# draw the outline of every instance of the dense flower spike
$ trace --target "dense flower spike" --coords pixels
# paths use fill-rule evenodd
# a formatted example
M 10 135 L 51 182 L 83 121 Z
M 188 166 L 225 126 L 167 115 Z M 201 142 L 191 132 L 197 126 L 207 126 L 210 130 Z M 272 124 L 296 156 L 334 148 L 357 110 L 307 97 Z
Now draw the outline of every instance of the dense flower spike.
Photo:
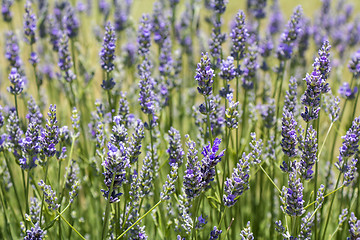
M 152 190 L 153 185 L 152 181 L 155 174 L 153 171 L 153 165 L 154 165 L 150 151 L 147 151 L 146 154 L 145 159 L 144 157 L 142 168 L 141 168 L 139 180 L 140 184 L 140 192 L 139 197 L 143 198 L 144 197 L 148 195 L 149 195 Z
M 119 197 L 123 194 L 117 190 L 122 186 L 122 183 L 126 180 L 125 176 L 126 170 L 129 166 L 129 160 L 126 151 L 125 147 L 121 141 L 118 149 L 114 144 L 108 143 L 108 151 L 107 155 L 102 164 L 105 168 L 104 177 L 105 177 L 104 182 L 108 190 L 101 190 L 105 199 L 109 199 L 110 203 L 114 203 L 120 201 Z M 112 191 L 110 194 L 111 187 L 112 185 Z
M 188 149 L 187 156 L 187 160 L 186 167 L 183 184 L 185 189 L 185 193 L 187 197 L 187 198 L 192 199 L 200 195 L 201 191 L 201 185 L 200 181 L 201 179 L 200 166 L 197 155 L 198 151 L 197 151 L 195 142 L 190 139 L 188 135 L 186 135 L 186 145 Z
M 40 224 L 38 223 L 36 223 L 34 227 L 31 227 L 31 229 L 26 231 L 26 235 L 24 236 L 24 240 L 40 240 L 45 239 L 46 231 L 44 231 L 40 228 Z
M 313 225 L 314 217 L 312 217 L 312 213 L 310 212 L 306 214 L 306 216 L 301 219 L 301 226 L 299 235 L 299 239 L 311 239 L 312 232 L 311 230 Z
M 351 88 L 348 82 L 344 82 L 340 87 L 338 91 L 338 92 L 342 98 L 349 99 L 349 100 L 354 99 L 358 91 L 358 88 L 355 86 L 353 90 Z
M 222 230 L 218 229 L 215 225 L 213 229 L 210 233 L 210 237 L 209 239 L 211 240 L 215 240 L 219 238 L 222 232 Z
M 41 187 L 40 188 L 44 195 L 45 202 L 47 203 L 49 211 L 50 210 L 56 211 L 60 206 L 61 205 L 57 203 L 58 199 L 56 196 L 56 192 L 52 190 L 51 186 L 50 185 L 46 185 L 44 181 L 43 180 L 39 180 L 41 181 L 37 184 Z
M 247 9 L 256 19 L 260 19 L 265 18 L 265 14 L 266 2 L 268 1 L 264 0 L 247 0 Z
M 353 56 L 351 60 L 349 62 L 348 66 L 349 70 L 353 75 L 355 77 L 359 77 L 360 75 L 360 50 L 358 50 Z
M 293 51 L 294 45 L 301 31 L 301 28 L 302 10 L 301 6 L 297 6 L 299 7 L 296 7 L 291 18 L 288 23 L 285 30 L 284 31 L 281 36 L 280 44 L 279 44 L 277 52 L 277 57 L 281 60 L 283 60 L 290 59 L 292 55 Z
M 323 104 L 325 112 L 327 113 L 331 122 L 335 122 L 339 117 L 340 109 L 339 103 L 340 105 L 340 98 L 338 97 L 333 96 L 330 92 L 329 94 L 324 94 L 324 99 Z
M 168 147 L 167 152 L 169 155 L 169 164 L 172 165 L 177 164 L 178 167 L 182 165 L 184 154 L 181 143 L 181 137 L 179 131 L 172 127 L 171 127 L 169 131 L 168 130 L 169 142 L 169 149 Z
M 289 158 L 294 157 L 297 155 L 297 151 L 296 147 L 297 143 L 297 138 L 296 129 L 297 123 L 294 118 L 293 113 L 287 110 L 287 108 L 284 108 L 283 116 L 282 121 L 282 130 L 281 134 L 283 138 L 280 144 L 282 148 L 283 153 L 287 155 Z
M 220 143 L 221 143 L 221 139 L 217 138 L 216 138 L 213 143 L 213 144 L 209 143 L 208 145 L 204 147 L 202 152 L 203 158 L 201 161 L 200 173 L 201 179 L 200 181 L 202 189 L 206 190 L 209 186 L 211 181 L 213 181 L 215 176 L 215 166 L 220 162 L 222 157 L 224 156 L 224 151 L 226 150 L 221 151 L 219 154 L 215 154 L 218 152 Z
M 170 199 L 170 195 L 174 193 L 175 191 L 175 183 L 178 177 L 178 167 L 177 163 L 175 163 L 171 165 L 171 170 L 170 174 L 167 175 L 167 180 L 164 185 L 163 188 L 163 190 L 160 195 L 160 199 L 163 200 L 168 200 Z
M 280 1 L 276 0 L 274 2 L 273 0 L 273 5 L 271 7 L 271 14 L 269 18 L 269 21 L 268 30 L 270 34 L 271 36 L 280 32 L 283 24 L 283 17 L 280 6 L 279 7 L 279 2 Z
M 23 152 L 24 156 L 20 159 L 20 165 L 22 169 L 26 170 L 30 170 L 38 165 L 36 165 L 36 160 L 38 159 L 38 155 L 41 151 L 40 135 L 40 126 L 35 122 L 30 122 L 27 130 L 25 134 L 25 138 L 22 141 Z
M 256 134 L 255 132 L 251 132 L 250 134 L 251 140 L 249 144 L 251 149 L 251 151 L 248 156 L 249 158 L 250 163 L 253 165 L 260 164 L 261 162 L 261 157 L 263 149 L 263 144 L 262 139 L 257 140 L 256 138 Z
M 360 117 L 357 118 L 356 117 L 352 123 L 352 125 L 347 132 L 345 136 L 342 136 L 343 141 L 342 145 L 339 150 L 340 152 L 339 161 L 341 157 L 342 158 L 345 158 L 353 156 L 358 150 L 359 146 L 360 130 Z
M 79 32 L 80 23 L 75 10 L 70 4 L 67 4 L 67 7 L 65 8 L 64 15 L 62 21 L 64 25 L 64 30 L 67 35 L 70 39 L 77 37 Z
M 231 48 L 231 55 L 235 60 L 239 60 L 243 58 L 244 56 L 245 49 L 248 36 L 249 36 L 247 30 L 245 23 L 245 16 L 244 12 L 240 10 L 237 14 L 233 24 L 233 26 L 231 30 L 230 35 L 232 43 Z
M 214 75 L 215 77 L 214 71 L 211 67 L 211 61 L 208 55 L 208 53 L 202 53 L 202 57 L 200 61 L 197 65 L 196 73 L 195 78 L 198 84 L 197 88 L 199 93 L 205 96 L 208 96 L 212 94 L 213 85 L 213 81 Z
M 227 109 L 225 111 L 225 121 L 226 127 L 228 127 L 230 129 L 234 129 L 238 128 L 238 126 L 240 115 L 238 108 L 239 102 L 234 102 L 232 99 L 232 94 L 229 94 L 227 98 L 228 102 L 229 100 L 229 105 Z
M 139 55 L 144 57 L 144 56 L 148 55 L 150 46 L 151 46 L 151 27 L 150 19 L 149 15 L 145 14 L 144 14 L 141 19 L 140 25 L 139 25 L 137 41 L 138 45 L 138 53 Z
M 358 157 L 354 157 L 351 162 L 351 163 L 348 164 L 346 168 L 346 172 L 344 174 L 344 180 L 343 184 L 346 186 L 350 185 L 350 183 L 354 180 L 357 169 L 356 164 L 357 166 L 358 161 Z
M 3 0 L 1 6 L 1 14 L 2 12 L 3 20 L 6 22 L 11 22 L 12 20 L 13 15 L 10 9 L 13 4 L 14 1 L 12 0 Z
M 72 111 L 71 121 L 72 123 L 73 133 L 72 135 L 74 139 L 78 138 L 80 134 L 80 117 L 78 111 L 76 107 L 74 107 Z
M 16 68 L 12 68 L 10 73 L 9 76 L 9 80 L 10 82 L 13 86 L 8 87 L 7 91 L 14 95 L 18 95 L 22 93 L 24 86 L 24 82 L 22 76 L 21 76 Z
M 64 33 L 60 39 L 58 57 L 59 55 L 59 60 L 58 65 L 61 71 L 63 76 L 66 81 L 71 83 L 74 79 L 75 81 L 76 76 L 72 71 L 71 69 L 73 65 L 71 54 L 69 50 L 69 46 L 68 42 L 69 40 L 68 36 Z
M 249 177 L 250 167 L 249 158 L 244 152 L 242 157 L 237 164 L 237 166 L 233 171 L 231 178 L 227 178 L 225 182 L 223 199 L 225 206 L 231 207 L 232 206 L 236 203 L 240 195 L 242 195 L 244 192 L 250 188 L 249 181 Z
M 324 41 L 324 42 L 318 53 L 319 57 L 315 59 L 314 67 L 316 66 L 319 70 L 321 74 L 321 77 L 325 82 L 328 78 L 331 70 L 330 61 L 330 52 L 331 46 L 329 42 L 330 41 Z M 328 86 L 326 86 L 329 84 L 325 84 L 327 85 L 322 88 L 322 93 L 325 93 L 329 91 L 330 90 Z
M 289 90 L 286 91 L 286 93 L 284 103 L 284 108 L 285 108 L 295 116 L 295 115 L 297 111 L 297 81 L 295 77 L 291 77 L 289 81 Z
M 19 119 L 17 115 L 17 112 L 15 108 L 10 108 L 9 110 L 8 123 L 6 126 L 8 142 L 8 144 L 15 157 L 15 158 L 19 159 L 21 157 L 22 137 L 23 132 L 20 127 L 20 123 Z M 4 137 L 4 135 L 2 135 L 2 140 Z
M 360 238 L 360 219 L 359 221 L 353 212 L 352 212 L 348 222 L 349 224 L 349 228 L 350 238 L 348 238 L 349 240 L 358 239 Z
M 115 55 L 116 39 L 114 27 L 112 26 L 110 22 L 108 22 L 105 28 L 105 34 L 103 40 L 102 48 L 100 52 L 100 57 L 101 67 L 108 73 L 114 70 L 114 65 Z
M 141 120 L 137 120 L 135 124 L 135 129 L 132 135 L 131 140 L 131 141 L 127 150 L 128 150 L 129 158 L 130 163 L 132 164 L 138 161 L 138 158 L 141 153 L 141 144 L 144 137 L 144 125 Z
M 230 56 L 225 60 L 222 60 L 219 76 L 223 79 L 227 81 L 230 81 L 235 78 L 237 74 L 234 65 L 234 58 Z
M 259 68 L 259 65 L 257 61 L 258 49 L 257 45 L 253 45 L 249 47 L 249 50 L 245 59 L 244 58 L 244 62 L 245 68 L 243 69 L 242 80 L 242 85 L 245 89 L 250 90 L 248 89 L 253 89 L 257 69 Z
M 250 221 L 248 221 L 246 226 L 247 227 L 243 229 L 240 234 L 241 240 L 254 240 L 254 237 L 252 231 L 251 233 Z
M 56 145 L 58 144 L 59 140 L 59 128 L 57 125 L 56 109 L 56 105 L 50 105 L 48 115 L 48 117 L 45 130 L 41 133 L 42 152 L 47 157 L 51 157 L 55 155 L 56 151 Z
M 31 44 L 31 45 L 35 43 L 36 41 L 35 33 L 36 29 L 36 16 L 33 12 L 30 1 L 27 1 L 25 5 L 24 24 L 24 32 L 27 43 Z
M 10 31 L 6 33 L 5 50 L 5 56 L 8 61 L 11 68 L 13 67 L 19 70 L 20 70 L 22 65 L 22 61 L 19 54 L 20 49 L 19 46 L 18 40 L 14 32 Z
M 295 166 L 295 168 L 289 175 L 288 186 L 289 184 L 288 188 L 284 187 L 283 188 L 283 194 L 285 194 L 286 195 L 281 198 L 283 205 L 281 207 L 284 212 L 290 216 L 302 216 L 305 211 L 304 207 L 303 192 L 304 189 L 300 179 L 298 171 Z
M 311 124 L 308 129 L 306 137 L 304 140 L 300 140 L 299 149 L 302 153 L 301 152 L 300 171 L 301 177 L 306 180 L 308 180 L 312 178 L 313 170 L 312 171 L 312 166 L 316 163 L 317 159 L 317 151 L 318 147 L 317 140 L 317 133 L 315 129 L 314 130 Z

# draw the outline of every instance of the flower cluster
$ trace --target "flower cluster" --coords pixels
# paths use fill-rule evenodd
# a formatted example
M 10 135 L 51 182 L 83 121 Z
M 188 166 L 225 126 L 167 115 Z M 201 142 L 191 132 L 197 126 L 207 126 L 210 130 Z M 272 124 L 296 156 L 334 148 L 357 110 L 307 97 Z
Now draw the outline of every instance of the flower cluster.
M 116 39 L 114 27 L 110 24 L 112 23 L 108 22 L 105 29 L 105 34 L 103 40 L 102 48 L 100 52 L 100 57 L 101 67 L 108 73 L 114 70 L 114 66 L 115 55 Z
M 239 60 L 243 58 L 244 56 L 245 49 L 248 36 L 247 29 L 245 23 L 245 16 L 244 12 L 240 10 L 237 14 L 233 24 L 233 26 L 230 33 L 230 37 L 232 42 L 231 51 L 231 55 L 235 60 Z
M 212 94 L 213 85 L 214 71 L 211 67 L 211 61 L 208 55 L 208 53 L 202 53 L 202 57 L 200 61 L 197 65 L 196 73 L 195 78 L 198 84 L 197 88 L 199 93 L 205 96 L 208 96 Z

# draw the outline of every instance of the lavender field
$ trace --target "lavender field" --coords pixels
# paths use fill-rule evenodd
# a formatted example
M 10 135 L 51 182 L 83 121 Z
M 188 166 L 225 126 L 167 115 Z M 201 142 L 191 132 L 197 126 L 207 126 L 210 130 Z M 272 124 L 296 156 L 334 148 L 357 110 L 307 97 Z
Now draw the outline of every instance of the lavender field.
M 0 39 L 0 239 L 87 239 L 91 240 L 152 239 L 200 240 L 205 239 L 285 239 L 290 240 L 360 239 L 360 106 L 359 102 L 360 72 L 360 3 L 356 0 L 305 0 L 301 1 L 269 0 L 156 0 L 1 0 Z

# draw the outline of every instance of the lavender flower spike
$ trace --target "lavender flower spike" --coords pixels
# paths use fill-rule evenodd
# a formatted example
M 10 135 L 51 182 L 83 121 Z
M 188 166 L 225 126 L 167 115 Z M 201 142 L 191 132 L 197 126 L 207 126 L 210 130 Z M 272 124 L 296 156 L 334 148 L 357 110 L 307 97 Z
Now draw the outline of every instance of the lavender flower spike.
M 36 17 L 32 10 L 30 1 L 27 1 L 25 5 L 24 24 L 24 32 L 26 39 L 27 43 L 28 43 L 31 45 L 35 43 L 36 41 L 35 33 L 36 29 Z
M 115 31 L 113 27 L 110 22 L 108 22 L 105 29 L 105 35 L 103 39 L 103 46 L 100 53 L 100 58 L 101 66 L 107 73 L 111 72 L 114 68 L 114 66 L 113 62 L 115 58 L 115 54 L 116 40 Z
M 2 12 L 3 20 L 6 22 L 11 22 L 12 20 L 13 15 L 10 9 L 10 8 L 13 4 L 14 0 L 3 0 L 1 6 L 1 14 Z
M 353 212 L 352 212 L 348 222 L 349 224 L 349 225 L 350 238 L 347 239 L 356 240 L 360 238 L 360 219 L 359 221 Z
M 294 118 L 293 113 L 284 108 L 283 116 L 282 121 L 282 130 L 281 134 L 283 138 L 280 144 L 282 148 L 283 153 L 289 157 L 295 157 L 297 154 L 296 143 L 297 145 L 297 138 L 296 129 L 297 123 Z
M 180 167 L 183 161 L 184 152 L 182 148 L 181 141 L 181 137 L 179 131 L 172 127 L 171 127 L 169 131 L 168 130 L 169 138 L 169 149 L 168 147 L 167 152 L 169 155 L 169 163 L 171 166 L 175 164 L 179 165 Z
M 150 46 L 151 46 L 151 28 L 150 17 L 148 14 L 144 14 L 141 19 L 140 25 L 139 25 L 137 41 L 138 43 L 138 53 L 140 56 L 144 56 L 148 55 Z
M 235 19 L 234 24 L 231 30 L 230 35 L 232 43 L 231 50 L 231 55 L 235 60 L 239 60 L 243 58 L 246 44 L 246 41 L 249 35 L 248 35 L 245 23 L 245 16 L 244 12 L 240 10 L 237 14 Z
M 9 79 L 11 83 L 13 86 L 8 87 L 8 89 L 7 89 L 10 93 L 14 95 L 18 95 L 22 93 L 24 85 L 24 82 L 22 76 L 19 74 L 17 69 L 16 68 L 12 68 L 10 73 L 9 75 Z
M 300 144 L 299 148 L 302 153 L 301 155 L 300 168 L 300 173 L 302 178 L 306 180 L 308 180 L 312 178 L 313 171 L 312 170 L 312 166 L 316 163 L 317 159 L 317 150 L 318 146 L 317 141 L 317 136 L 316 138 L 317 133 L 315 129 L 314 130 L 311 124 L 307 132 L 307 135 L 304 141 L 300 141 Z
M 301 30 L 300 23 L 301 25 L 302 14 L 302 10 L 301 6 L 297 6 L 294 11 L 293 14 L 290 19 L 285 30 L 282 34 L 279 46 L 278 45 L 277 55 L 278 59 L 283 60 L 289 59 L 291 58 L 295 42 Z
M 249 178 L 250 166 L 248 155 L 247 157 L 245 153 L 244 152 L 242 157 L 237 164 L 237 166 L 232 174 L 231 178 L 227 178 L 225 182 L 223 199 L 225 206 L 230 207 L 234 205 L 237 201 L 239 196 L 243 194 L 244 192 L 250 188 L 249 182 Z
M 208 96 L 212 94 L 212 87 L 214 74 L 214 70 L 211 67 L 211 61 L 208 55 L 208 53 L 202 53 L 202 57 L 200 61 L 197 65 L 195 80 L 196 80 L 199 86 L 197 88 L 199 93 L 205 96 Z

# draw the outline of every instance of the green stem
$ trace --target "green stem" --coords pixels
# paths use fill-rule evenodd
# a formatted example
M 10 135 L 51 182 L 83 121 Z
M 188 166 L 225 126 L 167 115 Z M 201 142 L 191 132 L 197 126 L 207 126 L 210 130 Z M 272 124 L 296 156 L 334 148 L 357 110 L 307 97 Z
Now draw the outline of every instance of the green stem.
M 104 221 L 104 223 L 102 231 L 102 235 L 101 240 L 102 238 L 103 240 L 107 233 L 107 228 L 109 215 L 110 207 L 110 200 L 113 189 L 116 173 L 113 173 L 110 189 L 108 193 L 108 197 L 106 207 Z
M 57 211 L 57 212 L 64 222 L 78 235 L 81 239 L 86 240 L 72 225 L 65 219 L 59 211 Z
M 133 224 L 120 235 L 116 240 L 118 240 L 122 237 L 132 228 L 137 224 L 151 212 L 159 205 L 161 204 L 162 200 L 159 200 L 151 209 L 142 216 Z
M 281 195 L 281 191 L 274 182 L 264 169 L 260 164 L 259 166 L 260 168 L 264 173 L 267 177 L 277 190 Z
M 41 207 L 39 220 L 40 224 L 40 228 L 42 224 L 42 219 L 43 211 L 44 201 L 45 193 L 43 193 L 42 196 Z M 48 171 L 48 167 L 49 165 L 48 161 L 49 161 L 47 157 L 46 162 L 46 166 L 45 173 L 44 182 L 46 185 Z
M 331 201 L 327 216 L 327 218 L 324 229 L 323 234 L 321 239 L 325 239 L 325 238 L 327 227 L 328 226 L 331 214 L 332 207 L 335 199 L 335 194 L 334 194 Z M 341 173 L 340 171 L 336 184 L 335 189 L 337 189 L 334 193 L 338 190 L 337 188 L 339 184 L 341 175 Z
M 211 122 L 210 121 L 210 103 L 207 96 L 205 96 L 205 101 L 207 113 L 207 122 L 209 133 L 210 141 L 211 147 L 213 143 L 212 138 Z

